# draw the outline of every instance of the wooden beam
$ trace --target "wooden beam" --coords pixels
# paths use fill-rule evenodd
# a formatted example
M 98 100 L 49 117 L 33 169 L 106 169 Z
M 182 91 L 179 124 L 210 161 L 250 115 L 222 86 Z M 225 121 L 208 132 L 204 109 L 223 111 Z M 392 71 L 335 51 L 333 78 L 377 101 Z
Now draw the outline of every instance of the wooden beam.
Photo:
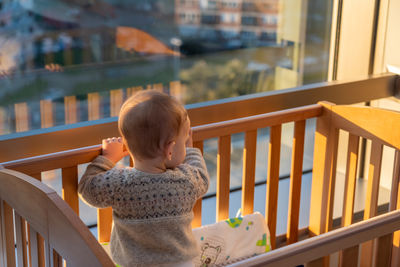
M 225 220 L 229 218 L 229 204 L 230 184 L 230 180 L 231 148 L 231 135 L 227 136 L 223 136 L 219 138 L 218 146 L 217 167 L 217 179 L 216 202 L 216 215 L 217 221 Z
M 288 212 L 287 235 L 287 243 L 289 244 L 294 243 L 298 241 L 298 234 L 300 206 L 301 191 L 301 187 L 303 164 L 304 145 L 305 131 L 305 126 L 306 122 L 303 120 L 295 123 L 292 150 L 291 168 L 290 177 L 289 202 Z

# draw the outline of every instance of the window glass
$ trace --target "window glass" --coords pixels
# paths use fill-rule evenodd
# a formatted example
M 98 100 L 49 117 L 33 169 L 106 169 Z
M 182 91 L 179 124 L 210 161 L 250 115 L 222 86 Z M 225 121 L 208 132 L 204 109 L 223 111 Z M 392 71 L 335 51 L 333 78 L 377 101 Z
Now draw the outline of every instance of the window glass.
M 128 1 L 122 0 L 7 0 L 0 4 L 0 134 L 4 134 L 115 116 L 123 100 L 137 90 L 152 88 L 170 93 L 186 104 L 286 88 L 327 80 L 332 0 L 288 1 L 284 0 L 165 0 Z

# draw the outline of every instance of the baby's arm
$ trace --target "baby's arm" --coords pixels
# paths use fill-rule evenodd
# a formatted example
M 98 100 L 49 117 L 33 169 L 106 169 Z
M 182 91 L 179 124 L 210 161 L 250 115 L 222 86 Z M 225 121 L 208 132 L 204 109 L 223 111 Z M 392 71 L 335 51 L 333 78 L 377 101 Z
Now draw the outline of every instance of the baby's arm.
M 207 191 L 209 186 L 209 180 L 210 180 L 209 176 L 204 159 L 199 149 L 190 147 L 187 147 L 186 152 L 186 156 L 184 161 L 184 165 L 189 165 L 192 174 L 193 174 L 196 185 L 197 186 L 196 191 L 196 197 L 199 198 L 204 195 Z
M 113 201 L 113 191 L 116 178 L 117 180 L 121 174 L 121 170 L 111 170 L 120 159 L 128 154 L 128 152 L 124 150 L 121 138 L 109 138 L 102 141 L 102 155 L 95 158 L 91 164 L 89 164 L 79 183 L 78 190 L 80 197 L 86 201 L 90 205 L 101 208 L 107 207 L 111 205 Z

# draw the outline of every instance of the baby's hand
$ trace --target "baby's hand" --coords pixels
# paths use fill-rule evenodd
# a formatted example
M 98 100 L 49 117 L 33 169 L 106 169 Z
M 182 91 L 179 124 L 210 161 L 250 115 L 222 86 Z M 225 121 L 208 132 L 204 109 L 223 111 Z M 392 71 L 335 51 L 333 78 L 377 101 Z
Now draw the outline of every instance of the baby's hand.
M 104 139 L 102 141 L 102 155 L 107 158 L 114 163 L 116 163 L 129 154 L 127 150 L 124 150 L 124 146 L 122 142 L 122 138 L 120 137 L 112 137 L 114 138 L 110 138 Z

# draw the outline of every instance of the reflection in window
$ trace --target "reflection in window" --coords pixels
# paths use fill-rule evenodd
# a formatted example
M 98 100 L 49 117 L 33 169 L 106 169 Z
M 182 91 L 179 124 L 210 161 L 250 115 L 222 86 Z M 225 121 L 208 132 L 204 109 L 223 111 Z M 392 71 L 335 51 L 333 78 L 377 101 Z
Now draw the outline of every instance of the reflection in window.
M 114 116 L 120 102 L 136 90 L 152 88 L 174 94 L 185 104 L 285 88 L 326 80 L 328 65 L 328 50 L 332 0 L 317 0 L 301 1 L 275 0 L 155 0 L 142 1 L 84 0 L 45 0 L 15 1 L 1 1 L 0 15 L 0 134 Z M 49 112 L 53 115 L 40 115 L 42 111 Z M 26 117 L 27 123 L 17 122 Z

